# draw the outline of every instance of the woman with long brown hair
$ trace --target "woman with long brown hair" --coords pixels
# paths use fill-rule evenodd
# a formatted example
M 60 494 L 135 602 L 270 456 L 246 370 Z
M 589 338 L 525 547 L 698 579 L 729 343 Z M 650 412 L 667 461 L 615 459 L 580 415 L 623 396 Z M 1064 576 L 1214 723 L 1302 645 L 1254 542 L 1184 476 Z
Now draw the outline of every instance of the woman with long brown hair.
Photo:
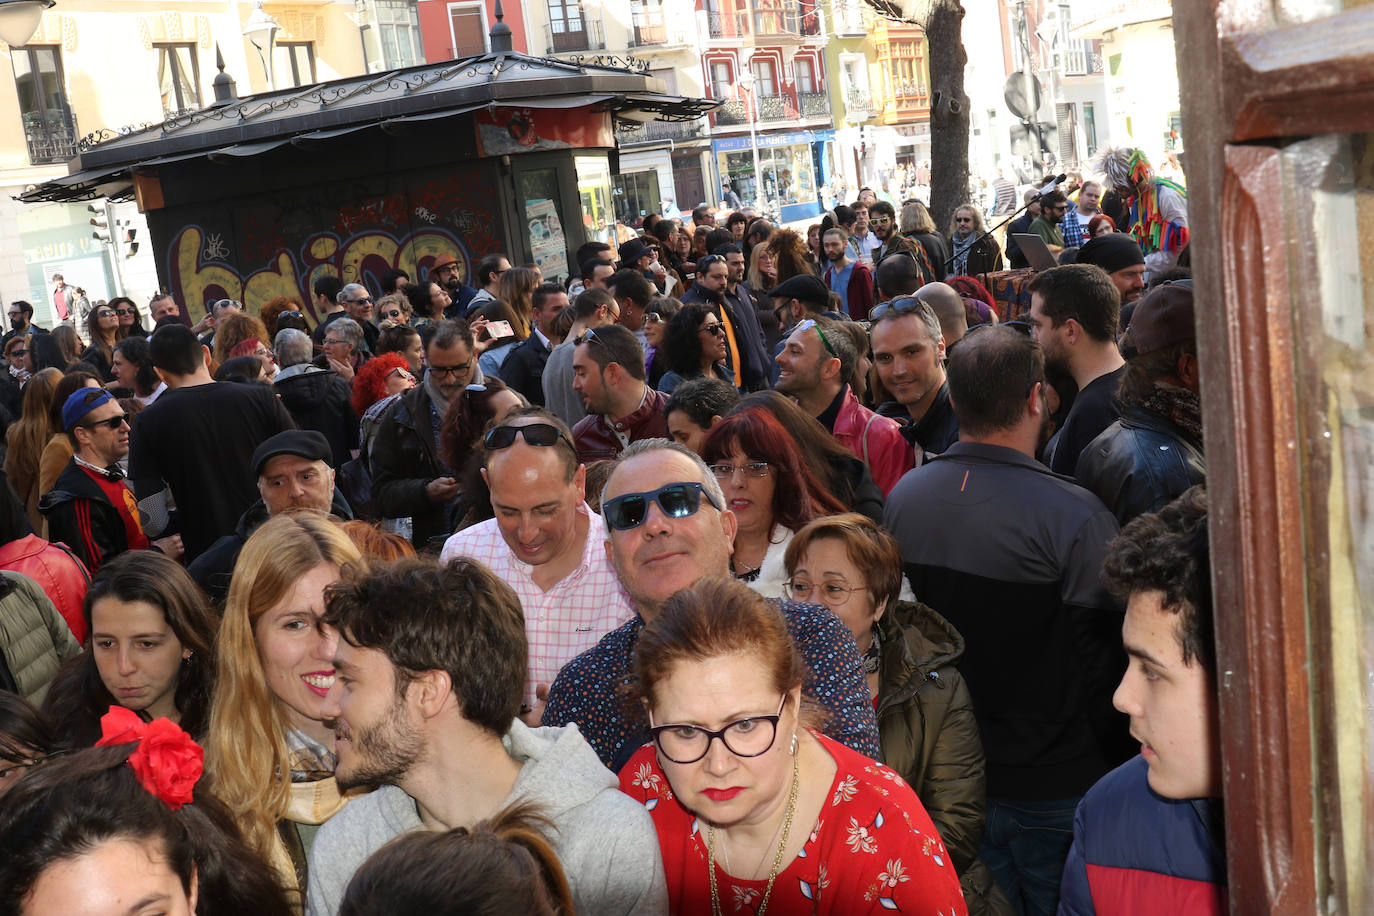
M 772 258 L 775 265 L 775 284 L 781 284 L 795 276 L 807 274 L 815 275 L 805 241 L 797 232 L 789 229 L 778 229 L 771 234 L 764 246 Z M 769 287 L 758 290 L 765 294 Z
M 102 304 L 92 309 L 87 315 L 86 330 L 90 344 L 81 354 L 80 359 L 94 367 L 102 383 L 114 380 L 112 369 L 113 349 L 118 340 L 119 318 L 116 310 L 108 305 Z
M 6 474 L 23 505 L 35 533 L 42 537 L 46 536 L 46 519 L 37 509 L 38 501 L 43 492 L 40 488 L 40 462 L 44 449 L 52 435 L 51 407 L 62 373 L 54 368 L 46 368 L 34 375 L 25 387 L 20 418 L 6 432 L 7 451 L 4 466 Z
M 533 292 L 543 280 L 539 269 L 526 267 L 512 267 L 501 274 L 499 293 L 498 298 L 509 305 L 521 322 L 522 326 L 518 331 L 522 339 L 529 335 L 532 324 L 533 307 L 532 302 Z

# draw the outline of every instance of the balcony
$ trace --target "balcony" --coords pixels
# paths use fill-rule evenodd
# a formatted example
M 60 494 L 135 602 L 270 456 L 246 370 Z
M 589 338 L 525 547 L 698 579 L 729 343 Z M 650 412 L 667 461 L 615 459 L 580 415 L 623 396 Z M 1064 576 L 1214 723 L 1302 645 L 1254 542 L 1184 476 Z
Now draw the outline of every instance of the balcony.
M 865 37 L 869 33 L 864 21 L 864 0 L 834 0 L 832 11 L 832 29 L 836 37 L 845 38 Z
M 823 92 L 814 92 L 812 93 L 799 93 L 801 117 L 809 119 L 814 118 L 824 118 L 829 119 L 831 115 L 831 106 L 828 94 Z
M 746 38 L 751 34 L 750 29 L 749 13 L 743 10 L 722 12 L 712 11 L 708 13 L 708 25 L 711 38 L 721 39 Z
M 754 33 L 760 37 L 801 37 L 801 13 L 799 4 L 784 1 L 761 0 L 755 4 L 753 16 Z
M 877 110 L 874 104 L 871 94 L 866 90 L 851 88 L 846 93 L 845 99 L 848 115 L 853 119 L 861 120 L 875 116 Z
M 704 118 L 689 122 L 673 122 L 657 120 L 639 125 L 633 129 L 619 131 L 617 135 L 618 143 L 622 148 L 654 142 L 671 141 L 679 142 L 704 139 L 708 137 L 707 123 Z
M 65 163 L 76 155 L 77 132 L 72 114 L 65 109 L 45 114 L 39 113 L 23 113 L 22 118 L 30 163 L 34 165 Z
M 726 126 L 745 125 L 749 124 L 748 110 L 743 102 L 738 100 L 725 101 L 713 114 L 714 122 L 717 126 Z
M 598 19 L 589 19 L 585 17 L 578 19 L 561 20 L 544 25 L 546 54 L 550 55 L 563 53 L 605 50 L 605 42 L 602 22 Z M 578 27 L 576 31 L 569 27 Z
M 1057 52 L 1062 73 L 1066 76 L 1086 76 L 1102 73 L 1102 56 L 1091 52 L 1092 43 L 1087 41 L 1082 42 L 1072 42 L 1073 47 Z
M 693 44 L 693 36 L 689 30 L 679 25 L 667 25 L 663 23 L 641 24 L 637 22 L 630 33 L 630 47 L 650 49 L 657 47 L 673 47 Z
M 929 90 L 924 84 L 913 82 L 911 83 L 898 83 L 893 86 L 893 92 L 898 108 L 906 109 L 919 108 L 927 108 L 929 104 Z

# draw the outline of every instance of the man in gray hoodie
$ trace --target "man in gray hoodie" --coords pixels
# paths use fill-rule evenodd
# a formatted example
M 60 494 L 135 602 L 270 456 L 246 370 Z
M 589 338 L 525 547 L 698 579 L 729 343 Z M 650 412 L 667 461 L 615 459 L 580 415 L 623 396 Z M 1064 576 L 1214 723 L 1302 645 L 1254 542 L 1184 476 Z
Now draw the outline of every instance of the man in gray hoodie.
M 323 709 L 335 721 L 337 778 L 341 788 L 378 784 L 382 788 L 352 801 L 319 829 L 309 853 L 308 916 L 336 915 L 354 872 L 370 855 L 395 836 L 417 829 L 442 830 L 474 826 L 515 803 L 534 803 L 555 828 L 547 838 L 561 861 L 578 912 L 610 916 L 667 914 L 666 884 L 655 829 L 647 810 L 619 791 L 616 779 L 602 764 L 575 727 L 530 729 L 517 719 L 525 688 L 527 647 L 523 614 L 515 592 L 483 566 L 461 557 L 445 567 L 411 559 L 364 574 L 351 574 L 329 592 L 324 622 L 340 633 L 334 662 L 337 675 Z

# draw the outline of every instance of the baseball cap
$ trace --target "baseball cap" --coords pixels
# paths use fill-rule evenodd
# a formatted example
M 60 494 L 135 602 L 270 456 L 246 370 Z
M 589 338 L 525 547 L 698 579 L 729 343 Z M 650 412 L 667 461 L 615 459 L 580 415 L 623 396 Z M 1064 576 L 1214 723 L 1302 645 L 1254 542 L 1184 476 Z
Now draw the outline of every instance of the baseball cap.
M 295 455 L 311 461 L 322 461 L 331 465 L 333 457 L 331 448 L 326 438 L 320 432 L 312 430 L 288 430 L 273 435 L 258 445 L 251 458 L 251 464 L 256 475 L 260 475 L 265 464 L 272 458 L 282 455 Z
M 77 426 L 81 420 L 96 408 L 115 398 L 108 390 L 103 389 L 81 388 L 69 395 L 62 407 L 62 419 L 64 430 L 69 432 Z

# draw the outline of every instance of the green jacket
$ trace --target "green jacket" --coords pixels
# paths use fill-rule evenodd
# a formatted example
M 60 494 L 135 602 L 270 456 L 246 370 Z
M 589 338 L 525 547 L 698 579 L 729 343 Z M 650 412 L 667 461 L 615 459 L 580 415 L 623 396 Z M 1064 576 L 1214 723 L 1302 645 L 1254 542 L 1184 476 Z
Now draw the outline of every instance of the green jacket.
M 941 836 L 956 868 L 971 915 L 1014 913 L 1009 901 L 996 885 L 989 867 L 978 857 L 985 821 L 984 754 L 968 688 L 955 665 L 964 652 L 964 640 L 955 628 L 934 610 L 920 603 L 901 602 L 881 620 L 881 666 L 877 714 L 883 762 L 903 776 L 921 800 Z
M 19 693 L 35 705 L 41 704 L 49 685 L 62 662 L 81 652 L 81 647 L 51 601 L 31 578 L 18 573 L 4 571 L 0 589 L 0 652 Z

